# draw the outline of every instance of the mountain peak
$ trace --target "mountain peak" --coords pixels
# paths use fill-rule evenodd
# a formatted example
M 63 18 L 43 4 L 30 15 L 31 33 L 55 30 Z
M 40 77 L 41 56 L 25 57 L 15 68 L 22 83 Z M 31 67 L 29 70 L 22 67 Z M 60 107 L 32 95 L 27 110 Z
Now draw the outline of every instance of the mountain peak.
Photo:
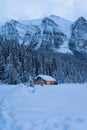
M 11 23 L 15 25 L 19 22 L 13 19 L 9 21 L 11 22 Z
M 42 25 L 48 25 L 53 26 L 51 25 L 58 26 L 53 20 L 48 17 L 45 17 L 42 21 Z
M 81 16 L 81 17 L 78 18 L 78 20 L 82 20 L 85 21 L 85 18 Z
M 54 15 L 50 15 L 49 17 L 53 18 L 58 17 L 56 18 L 61 18 L 61 17 Z
M 85 23 L 86 21 L 86 19 L 85 18 L 81 16 L 81 17 L 78 18 L 76 22 L 81 23 Z
M 80 29 L 84 27 L 87 27 L 87 22 L 85 18 L 84 17 L 80 17 L 73 23 L 72 28 L 72 29 L 79 28 L 77 29 L 81 28 Z

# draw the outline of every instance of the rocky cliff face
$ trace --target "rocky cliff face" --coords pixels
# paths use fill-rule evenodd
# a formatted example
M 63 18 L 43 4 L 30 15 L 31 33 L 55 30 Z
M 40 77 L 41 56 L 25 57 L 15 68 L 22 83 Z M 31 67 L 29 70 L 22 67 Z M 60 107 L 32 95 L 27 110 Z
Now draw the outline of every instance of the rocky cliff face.
M 87 21 L 82 17 L 80 17 L 77 21 L 72 24 L 72 30 L 71 37 L 69 43 L 71 49 L 74 50 L 75 50 L 82 53 L 87 53 Z
M 18 40 L 19 42 L 20 36 L 18 32 L 18 29 L 17 31 L 15 27 L 11 22 L 7 22 L 6 24 L 5 22 L 5 25 L 1 27 L 0 32 L 0 34 L 4 40 Z
M 87 21 L 82 17 L 80 17 L 77 21 L 72 24 L 73 23 L 69 21 L 54 15 L 51 15 L 51 16 L 40 19 L 33 20 L 29 21 L 20 21 L 12 20 L 8 22 L 4 23 L 6 24 L 0 27 L 0 36 L 5 40 L 12 40 L 20 42 L 21 45 L 23 43 L 30 46 L 31 48 L 36 49 L 42 49 L 51 50 L 57 52 L 68 53 L 72 53 L 74 49 L 75 50 L 79 52 L 86 53 L 87 53 Z

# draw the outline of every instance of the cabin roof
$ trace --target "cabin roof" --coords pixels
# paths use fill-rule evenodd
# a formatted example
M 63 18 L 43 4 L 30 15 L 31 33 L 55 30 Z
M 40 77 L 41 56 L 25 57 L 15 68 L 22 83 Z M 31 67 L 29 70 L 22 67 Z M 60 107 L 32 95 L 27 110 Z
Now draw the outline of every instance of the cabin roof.
M 52 77 L 48 75 L 45 75 L 41 74 L 36 77 L 38 78 L 39 77 L 46 81 L 55 81 L 53 82 L 57 81 Z

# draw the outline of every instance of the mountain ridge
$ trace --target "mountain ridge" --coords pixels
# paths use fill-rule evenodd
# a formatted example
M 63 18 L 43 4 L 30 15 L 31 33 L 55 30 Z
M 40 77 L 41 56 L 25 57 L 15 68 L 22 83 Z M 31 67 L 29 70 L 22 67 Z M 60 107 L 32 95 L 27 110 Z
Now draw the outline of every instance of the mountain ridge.
M 82 17 L 78 18 L 75 22 L 71 22 L 71 21 L 65 19 L 58 16 L 52 15 L 46 17 L 27 21 L 13 20 L 7 21 L 4 25 L 0 27 L 0 35 L 3 39 L 8 40 L 15 40 L 19 42 L 20 44 L 24 43 L 24 44 L 32 46 L 32 48 L 36 50 L 45 48 L 43 49 L 51 50 L 55 52 L 70 53 L 72 54 L 72 51 L 75 50 L 79 52 L 86 53 L 87 53 L 87 42 L 86 44 L 87 38 L 87 23 L 86 19 Z M 71 49 L 72 48 L 74 49 Z

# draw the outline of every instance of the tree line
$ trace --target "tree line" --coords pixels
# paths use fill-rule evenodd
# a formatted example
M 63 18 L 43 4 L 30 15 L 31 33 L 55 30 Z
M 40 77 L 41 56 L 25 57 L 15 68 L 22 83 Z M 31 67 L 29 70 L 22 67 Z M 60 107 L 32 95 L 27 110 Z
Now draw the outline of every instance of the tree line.
M 59 83 L 80 83 L 87 82 L 87 61 L 86 56 L 79 54 L 81 53 L 76 52 L 75 51 L 73 55 L 69 54 L 64 54 L 48 50 L 40 49 L 36 50 L 32 48 L 32 50 L 29 45 L 21 44 L 21 45 L 16 41 L 11 41 L 3 40 L 1 37 L 0 40 L 0 80 L 3 82 L 10 84 L 17 84 L 23 82 L 28 82 L 29 80 L 29 76 L 33 76 L 33 80 L 38 74 L 44 74 L 53 76 L 58 82 Z

